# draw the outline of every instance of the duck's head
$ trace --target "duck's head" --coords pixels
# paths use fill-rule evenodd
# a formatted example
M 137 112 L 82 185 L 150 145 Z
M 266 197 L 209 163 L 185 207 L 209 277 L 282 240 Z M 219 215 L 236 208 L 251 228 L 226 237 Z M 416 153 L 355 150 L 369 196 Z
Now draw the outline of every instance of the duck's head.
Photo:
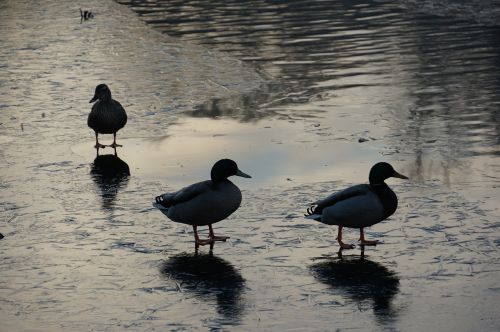
M 227 159 L 222 159 L 217 161 L 212 168 L 211 173 L 211 178 L 213 182 L 220 182 L 225 180 L 229 177 L 234 175 L 243 177 L 247 178 L 251 178 L 251 176 L 246 174 L 237 168 L 237 164 L 233 160 Z
M 409 178 L 395 171 L 393 167 L 388 163 L 384 162 L 380 162 L 371 167 L 369 178 L 370 184 L 377 185 L 375 184 L 380 184 L 384 183 L 385 179 L 393 177 L 404 179 L 408 179 Z
M 95 89 L 95 93 L 93 97 L 89 102 L 90 103 L 92 103 L 98 100 L 102 100 L 100 101 L 106 100 L 110 100 L 111 98 L 111 92 L 106 84 L 98 84 Z

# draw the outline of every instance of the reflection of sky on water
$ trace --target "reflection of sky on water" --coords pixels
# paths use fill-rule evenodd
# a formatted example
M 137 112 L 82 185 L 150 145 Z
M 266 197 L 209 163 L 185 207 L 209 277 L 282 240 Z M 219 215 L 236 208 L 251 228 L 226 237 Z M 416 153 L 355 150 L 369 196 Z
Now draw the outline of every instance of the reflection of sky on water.
M 124 149 L 119 153 L 126 159 L 135 175 L 159 179 L 173 186 L 182 186 L 199 180 L 208 178 L 211 167 L 215 161 L 224 158 L 230 158 L 236 161 L 242 170 L 253 176 L 251 181 L 233 178 L 235 182 L 240 183 L 243 189 L 258 188 L 264 186 L 284 184 L 288 183 L 324 181 L 341 178 L 347 180 L 366 182 L 372 160 L 378 159 L 377 146 L 369 143 L 359 144 L 356 136 L 347 141 L 325 132 L 325 141 L 317 140 L 316 127 L 311 124 L 311 132 L 300 132 L 304 124 L 275 121 L 259 122 L 257 127 L 251 124 L 230 120 L 190 119 L 186 118 L 175 125 L 170 126 L 168 136 L 155 139 L 123 139 Z M 93 153 L 90 141 L 73 147 L 73 151 L 83 156 L 89 156 Z M 351 167 L 357 163 L 355 172 Z
M 449 186 L 462 181 L 464 174 L 471 173 L 474 181 L 481 181 L 498 173 L 498 157 L 500 153 L 500 129 L 496 106 L 500 101 L 500 81 L 497 74 L 500 69 L 499 13 L 492 2 L 459 3 L 427 1 L 421 4 L 410 1 L 395 1 L 375 2 L 369 1 L 253 2 L 251 7 L 244 1 L 232 1 L 230 6 L 221 1 L 206 2 L 194 0 L 188 2 L 131 0 L 119 2 L 128 4 L 147 22 L 161 31 L 184 40 L 220 50 L 254 65 L 272 79 L 258 90 L 226 98 L 209 100 L 185 114 L 196 117 L 229 117 L 251 122 L 267 117 L 308 120 L 316 118 L 338 136 L 361 132 L 384 141 L 383 154 L 392 159 L 403 159 L 412 178 L 417 180 L 438 179 Z M 340 117 L 350 117 L 346 124 L 338 123 Z
M 488 156 L 478 157 L 468 160 L 461 159 L 457 156 L 445 164 L 437 157 L 432 158 L 424 166 L 421 157 L 417 163 L 401 151 L 408 147 L 399 141 L 392 146 L 368 132 L 352 132 L 348 129 L 354 125 L 352 117 L 346 117 L 337 121 L 341 128 L 323 126 L 312 119 L 304 132 L 304 123 L 295 121 L 263 120 L 256 124 L 247 123 L 226 119 L 215 120 L 199 118 L 182 118 L 169 127 L 169 132 L 167 136 L 150 139 L 123 139 L 125 147 L 120 153 L 130 166 L 131 171 L 138 176 L 165 181 L 169 186 L 169 190 L 177 189 L 190 183 L 208 178 L 210 169 L 214 162 L 222 158 L 230 158 L 236 161 L 243 170 L 252 175 L 253 179 L 249 181 L 233 178 L 234 182 L 242 184 L 242 189 L 257 189 L 263 186 L 343 180 L 347 183 L 366 183 L 369 170 L 375 161 L 383 160 L 393 162 L 403 174 L 408 174 L 413 182 L 424 182 L 437 179 L 445 183 L 459 188 L 465 183 L 481 184 L 486 174 L 492 170 L 488 167 L 484 168 L 485 163 L 494 164 L 495 160 Z M 90 140 L 72 147 L 77 154 L 90 158 L 94 152 Z M 368 142 L 358 143 L 359 138 L 367 138 Z M 391 130 L 378 128 L 379 132 Z M 388 183 L 400 183 L 390 179 Z M 401 159 L 394 163 L 393 158 Z

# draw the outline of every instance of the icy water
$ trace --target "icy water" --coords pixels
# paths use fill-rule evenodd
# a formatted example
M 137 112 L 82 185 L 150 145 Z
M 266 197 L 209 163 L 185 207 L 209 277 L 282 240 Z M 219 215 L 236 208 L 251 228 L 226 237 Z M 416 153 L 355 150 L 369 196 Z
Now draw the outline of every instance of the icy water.
M 121 4 L 110 1 L 87 1 L 84 8 L 94 11 L 95 18 L 81 22 L 78 7 L 73 1 L 5 1 L 0 2 L 0 234 L 0 331 L 110 331 L 273 330 L 277 331 L 388 330 L 492 331 L 500 329 L 499 195 L 500 179 L 500 76 L 500 6 L 496 1 L 316 1 L 300 2 L 134 1 Z M 367 236 L 384 242 L 361 255 L 360 248 L 337 255 L 336 230 L 301 217 L 310 202 L 353 184 L 366 182 L 370 166 L 380 160 L 391 162 L 399 172 L 410 176 L 410 181 L 388 180 L 401 202 L 393 217 L 367 230 Z M 213 162 L 226 156 L 234 159 L 253 179 L 234 178 L 243 193 L 243 204 L 234 215 L 214 227 L 217 232 L 232 239 L 195 253 L 191 228 L 170 222 L 150 205 L 156 195 L 208 177 Z M 117 157 L 108 147 L 96 155 L 93 133 L 85 124 L 95 86 L 105 82 L 130 115 L 128 125 L 118 133 Z M 345 240 L 355 243 L 358 233 L 348 229 Z M 111 143 L 109 134 L 101 141 Z

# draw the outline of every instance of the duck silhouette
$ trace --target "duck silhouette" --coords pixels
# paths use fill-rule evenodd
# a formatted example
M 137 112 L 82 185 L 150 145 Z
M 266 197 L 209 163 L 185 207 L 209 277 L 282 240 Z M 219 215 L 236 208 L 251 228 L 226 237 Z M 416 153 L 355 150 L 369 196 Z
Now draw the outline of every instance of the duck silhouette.
M 361 246 L 372 246 L 378 244 L 377 240 L 372 241 L 364 239 L 364 233 L 363 229 L 378 223 L 384 220 L 393 214 L 397 210 L 398 200 L 396 195 L 384 181 L 388 178 L 393 177 L 404 179 L 409 178 L 396 172 L 391 165 L 385 162 L 381 162 L 376 164 L 371 168 L 369 176 L 369 184 L 361 184 L 353 186 L 329 196 L 324 199 L 317 201 L 307 210 L 306 218 L 313 219 L 329 225 L 338 225 L 338 235 L 337 240 L 342 249 L 350 249 L 354 248 L 354 244 L 345 244 L 342 240 L 342 227 L 360 228 L 360 237 L 359 241 Z
M 240 189 L 227 178 L 233 175 L 248 178 L 252 177 L 239 170 L 237 164 L 233 160 L 227 159 L 223 159 L 216 162 L 213 166 L 211 172 L 211 179 L 193 184 L 178 191 L 157 196 L 153 205 L 157 208 L 171 220 L 177 222 L 192 225 L 194 233 L 196 248 L 200 245 L 212 244 L 216 241 L 226 241 L 229 237 L 221 236 L 215 236 L 212 227 L 213 224 L 225 219 L 238 209 L 241 203 L 242 197 Z M 209 239 L 200 239 L 197 232 L 197 226 L 209 226 Z
M 94 14 L 91 11 L 85 10 L 82 11 L 81 7 L 79 10 L 80 10 L 81 20 L 84 21 L 82 20 L 87 20 L 93 18 L 94 18 Z
M 122 146 L 116 143 L 116 135 L 117 131 L 124 127 L 127 122 L 127 115 L 124 109 L 120 103 L 112 98 L 110 90 L 106 84 L 100 84 L 96 86 L 94 96 L 88 103 L 95 103 L 92 108 L 87 121 L 88 126 L 95 131 L 96 141 L 95 148 L 105 148 L 106 146 L 99 143 L 98 138 L 98 134 L 113 134 L 113 143 L 109 146 L 114 148 Z

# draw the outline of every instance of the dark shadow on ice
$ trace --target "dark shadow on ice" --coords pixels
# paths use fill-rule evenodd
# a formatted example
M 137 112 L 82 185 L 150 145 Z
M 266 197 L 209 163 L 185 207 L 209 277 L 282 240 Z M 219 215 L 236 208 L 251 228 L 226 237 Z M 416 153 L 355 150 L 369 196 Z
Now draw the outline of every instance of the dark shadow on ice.
M 367 307 L 372 307 L 375 315 L 380 322 L 390 321 L 395 318 L 398 310 L 391 305 L 392 298 L 399 292 L 399 279 L 394 272 L 379 263 L 366 259 L 364 255 L 358 256 L 343 256 L 339 251 L 339 257 L 311 265 L 310 269 L 314 277 L 323 283 L 332 287 L 334 292 L 351 299 L 358 304 L 360 310 Z
M 215 302 L 218 314 L 225 320 L 224 324 L 237 325 L 244 311 L 245 303 L 242 299 L 243 288 L 245 284 L 245 280 L 232 264 L 221 258 L 214 256 L 211 252 L 208 254 L 195 254 L 182 253 L 169 258 L 161 267 L 161 273 L 166 277 L 174 279 L 180 286 L 183 291 L 187 291 L 193 294 L 197 297 L 208 302 Z
M 99 155 L 99 150 L 91 167 L 91 171 L 90 173 L 93 180 L 101 190 L 102 206 L 105 209 L 112 209 L 118 190 L 126 186 L 128 182 L 130 174 L 130 170 L 128 164 L 117 156 L 115 148 L 115 154 L 111 154 Z

